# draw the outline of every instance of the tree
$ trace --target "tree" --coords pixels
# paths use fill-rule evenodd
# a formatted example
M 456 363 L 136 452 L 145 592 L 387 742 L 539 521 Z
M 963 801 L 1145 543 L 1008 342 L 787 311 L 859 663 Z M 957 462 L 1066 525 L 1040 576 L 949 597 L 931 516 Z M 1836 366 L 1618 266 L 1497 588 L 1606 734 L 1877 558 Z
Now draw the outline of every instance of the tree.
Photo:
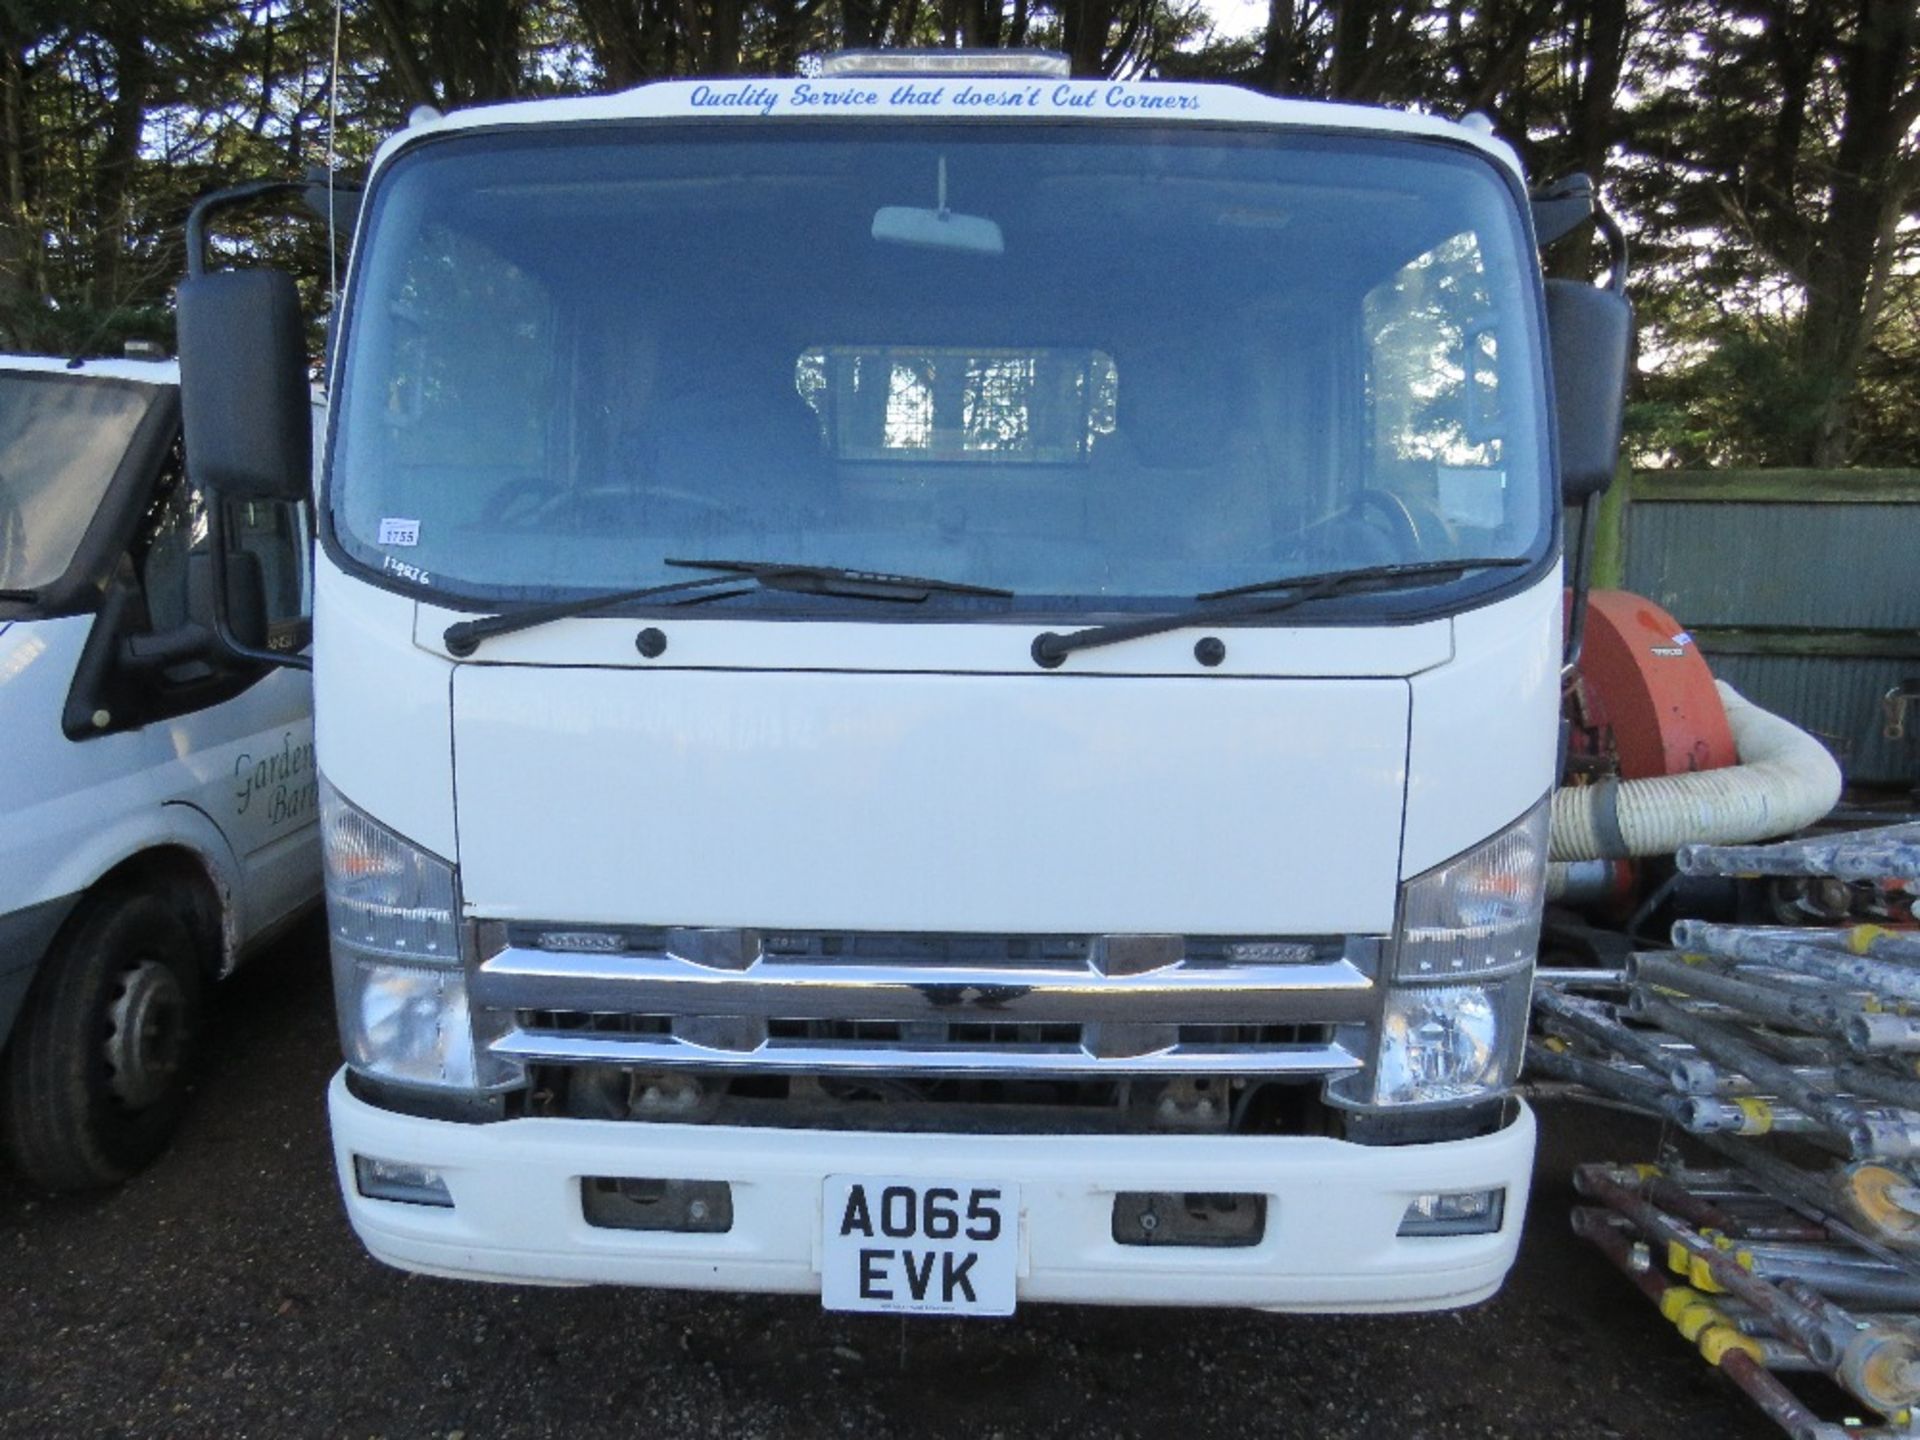
M 1920 191 L 1920 155 L 1913 132 L 1920 115 L 1920 75 L 1915 75 L 1915 0 L 1748 0 L 1741 4 L 1692 5 L 1667 38 L 1671 77 L 1638 115 L 1630 205 L 1648 237 L 1657 268 L 1656 316 L 1679 360 L 1664 389 L 1671 403 L 1707 405 L 1706 392 L 1737 381 L 1752 406 L 1748 424 L 1727 431 L 1714 458 L 1823 466 L 1845 463 L 1857 449 L 1853 410 Z
M 1911 461 L 1920 441 L 1910 361 L 1920 354 L 1918 0 L 1270 0 L 1252 33 L 1221 34 L 1202 0 L 344 0 L 336 77 L 332 7 L 270 0 L 0 0 L 0 331 L 15 348 L 107 349 L 130 336 L 167 336 L 170 287 L 183 265 L 178 230 L 191 199 L 218 184 L 264 174 L 293 175 L 332 156 L 349 172 L 420 103 L 446 108 L 528 96 L 623 88 L 660 77 L 795 71 L 809 53 L 880 45 L 1048 46 L 1066 51 L 1076 75 L 1233 80 L 1275 93 L 1488 114 L 1537 177 L 1587 170 L 1626 218 L 1639 257 L 1634 284 L 1652 367 L 1631 418 L 1640 450 L 1672 461 L 1826 463 L 1857 457 Z M 233 230 L 228 255 L 291 262 L 319 301 L 331 266 L 314 230 L 262 219 Z M 1550 256 L 1559 273 L 1588 274 L 1596 263 L 1590 237 L 1578 236 Z

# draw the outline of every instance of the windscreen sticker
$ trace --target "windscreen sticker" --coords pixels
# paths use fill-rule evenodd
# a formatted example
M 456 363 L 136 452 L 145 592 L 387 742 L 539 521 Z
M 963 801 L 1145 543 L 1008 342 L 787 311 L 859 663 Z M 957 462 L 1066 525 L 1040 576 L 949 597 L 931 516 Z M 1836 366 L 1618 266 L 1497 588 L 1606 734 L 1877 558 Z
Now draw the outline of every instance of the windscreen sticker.
M 418 545 L 420 525 L 418 519 L 388 518 L 381 519 L 378 529 L 378 544 L 411 547 Z
M 1482 467 L 1449 466 L 1444 464 L 1437 467 L 1437 504 L 1442 514 L 1451 524 L 1490 529 L 1500 527 L 1506 515 L 1506 476 L 1504 470 Z

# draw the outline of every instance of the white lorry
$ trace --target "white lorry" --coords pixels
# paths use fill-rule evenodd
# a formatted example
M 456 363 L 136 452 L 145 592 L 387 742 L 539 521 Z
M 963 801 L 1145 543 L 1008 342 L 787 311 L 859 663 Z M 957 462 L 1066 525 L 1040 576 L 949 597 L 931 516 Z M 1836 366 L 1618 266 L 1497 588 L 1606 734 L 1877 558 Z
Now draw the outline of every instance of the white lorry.
M 7 751 L 0 779 L 0 1136 L 18 1174 L 49 1189 L 83 1188 L 122 1181 L 164 1145 L 181 1107 L 206 986 L 319 898 L 319 830 L 308 677 L 232 657 L 214 633 L 208 499 L 183 469 L 178 373 L 172 361 L 54 359 L 0 356 L 0 733 Z M 305 507 L 257 499 L 229 505 L 226 580 L 257 627 L 252 641 L 291 653 L 306 645 L 309 558 Z
M 344 1064 L 329 1097 L 339 1175 L 350 1219 L 374 1256 L 411 1270 L 470 1278 L 810 1292 L 837 1308 L 989 1314 L 1044 1300 L 1382 1310 L 1458 1306 L 1493 1292 L 1516 1254 L 1535 1125 L 1513 1094 L 1540 915 L 1562 652 L 1562 502 L 1603 485 L 1616 453 L 1630 319 L 1619 295 L 1542 278 L 1519 165 L 1482 126 L 1193 85 L 1072 81 L 1027 56 L 852 56 L 816 79 L 702 81 L 418 119 L 381 149 L 362 208 L 343 313 L 318 562 L 315 671 L 330 920 Z M 293 330 L 291 286 L 251 273 L 201 276 L 181 292 L 183 359 L 233 396 L 203 435 L 237 492 L 294 468 L 258 418 L 294 404 L 258 337 Z M 1555 394 L 1549 356 L 1584 380 Z

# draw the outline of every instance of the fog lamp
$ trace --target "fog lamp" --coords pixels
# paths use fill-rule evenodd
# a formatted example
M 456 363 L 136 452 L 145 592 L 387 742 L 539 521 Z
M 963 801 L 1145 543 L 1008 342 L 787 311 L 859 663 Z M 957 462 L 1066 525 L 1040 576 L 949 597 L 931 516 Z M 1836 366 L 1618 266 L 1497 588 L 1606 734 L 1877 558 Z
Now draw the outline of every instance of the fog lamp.
M 1398 1236 L 1418 1236 L 1483 1234 L 1499 1232 L 1503 1219 L 1505 1194 L 1504 1186 L 1491 1189 L 1459 1192 L 1431 1192 L 1419 1195 L 1409 1204 L 1398 1230 Z
M 423 1166 L 355 1154 L 354 1161 L 357 1188 L 364 1197 L 403 1203 L 453 1209 L 454 1202 L 444 1180 L 436 1170 Z

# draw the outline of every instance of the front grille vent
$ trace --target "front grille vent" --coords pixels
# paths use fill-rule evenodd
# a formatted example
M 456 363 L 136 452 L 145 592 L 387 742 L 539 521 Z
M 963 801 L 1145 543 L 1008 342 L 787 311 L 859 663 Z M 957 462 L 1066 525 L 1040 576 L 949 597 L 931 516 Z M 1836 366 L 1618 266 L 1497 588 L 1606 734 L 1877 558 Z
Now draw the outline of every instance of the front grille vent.
M 1349 1073 L 1361 1064 L 1347 1037 L 1374 1020 L 1381 941 L 1372 938 L 966 935 L 651 929 L 482 923 L 481 959 L 470 978 L 470 997 L 496 1055 L 529 1063 L 638 1066 L 732 1072 L 1060 1077 L 1327 1076 Z

